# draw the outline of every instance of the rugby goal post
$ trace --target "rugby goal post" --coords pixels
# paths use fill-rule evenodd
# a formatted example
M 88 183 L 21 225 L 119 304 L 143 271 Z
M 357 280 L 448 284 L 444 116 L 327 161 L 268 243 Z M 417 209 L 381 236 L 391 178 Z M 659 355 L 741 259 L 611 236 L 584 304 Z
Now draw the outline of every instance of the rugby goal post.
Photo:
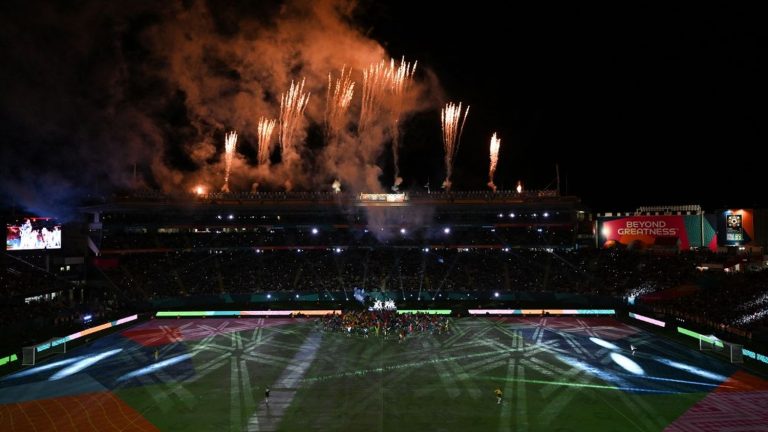
M 722 340 L 713 335 L 707 336 L 699 336 L 699 345 L 700 351 L 711 351 L 719 353 L 726 356 L 731 363 L 743 363 L 743 345 L 733 343 Z
M 43 359 L 57 354 L 66 353 L 66 338 L 54 338 L 44 343 L 32 346 L 24 347 L 22 349 L 22 366 L 31 366 Z

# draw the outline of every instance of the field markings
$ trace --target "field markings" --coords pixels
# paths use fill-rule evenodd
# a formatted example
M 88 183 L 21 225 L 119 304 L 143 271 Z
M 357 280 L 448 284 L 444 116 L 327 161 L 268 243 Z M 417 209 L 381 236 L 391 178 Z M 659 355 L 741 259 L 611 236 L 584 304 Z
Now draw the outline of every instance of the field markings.
M 517 365 L 517 378 L 520 380 L 517 384 L 517 392 L 513 396 L 515 404 L 515 409 L 516 431 L 524 432 L 528 429 L 526 385 L 525 380 L 525 368 L 522 363 Z
M 277 430 L 282 418 L 293 400 L 299 388 L 299 384 L 316 357 L 322 337 L 322 333 L 313 330 L 307 337 L 279 378 L 275 382 L 271 388 L 270 401 L 268 405 L 264 400 L 260 403 L 255 413 L 251 416 L 246 425 L 247 431 L 273 431 Z
M 499 430 L 501 432 L 513 430 L 512 425 L 512 410 L 507 400 L 502 399 L 502 403 L 497 407 L 500 411 Z M 512 358 L 507 361 L 507 370 L 505 375 L 506 381 L 503 390 L 503 394 L 508 396 L 512 394 L 514 385 L 514 376 L 517 359 Z

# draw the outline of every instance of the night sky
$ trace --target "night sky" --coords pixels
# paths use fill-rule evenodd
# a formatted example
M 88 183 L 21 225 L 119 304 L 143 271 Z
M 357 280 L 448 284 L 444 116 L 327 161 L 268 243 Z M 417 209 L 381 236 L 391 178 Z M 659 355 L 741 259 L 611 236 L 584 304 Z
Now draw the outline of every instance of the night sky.
M 490 135 L 498 131 L 502 141 L 496 184 L 510 190 L 520 178 L 528 188 L 555 188 L 555 165 L 559 163 L 562 192 L 578 196 L 597 210 L 628 210 L 644 204 L 701 204 L 708 208 L 766 206 L 764 159 L 757 156 L 767 142 L 765 122 L 766 35 L 756 10 L 659 8 L 633 9 L 532 8 L 494 2 L 468 3 L 462 7 L 413 6 L 414 2 L 362 2 L 353 9 L 347 1 L 335 1 L 251 2 L 138 2 L 113 6 L 92 0 L 51 6 L 50 2 L 4 2 L 0 8 L 0 152 L 3 162 L 0 187 L 3 202 L 41 212 L 76 203 L 89 195 L 104 195 L 134 186 L 134 163 L 144 188 L 188 187 L 193 176 L 217 172 L 225 130 L 242 130 L 243 143 L 252 143 L 251 123 L 261 110 L 273 115 L 278 89 L 295 76 L 309 74 L 318 107 L 308 118 L 322 118 L 322 83 L 332 56 L 353 65 L 376 54 L 379 43 L 391 57 L 418 60 L 423 99 L 403 123 L 402 171 L 405 189 L 438 188 L 445 174 L 439 124 L 439 105 L 447 100 L 468 103 L 471 109 L 454 169 L 455 190 L 485 189 Z M 340 27 L 327 46 L 363 46 L 367 53 L 342 52 L 317 55 L 289 45 L 325 15 L 333 16 L 320 28 Z M 322 132 L 316 121 L 308 128 L 308 158 L 320 160 Z M 371 155 L 381 170 L 381 186 L 391 184 L 392 162 L 387 150 Z M 241 163 L 253 165 L 253 144 L 240 146 Z M 175 55 L 189 49 L 199 54 L 199 64 Z M 269 58 L 270 48 L 280 45 L 280 61 Z M 327 10 L 317 7 L 316 15 L 303 11 L 319 4 L 330 4 Z M 313 167 L 312 181 L 328 183 Z M 257 59 L 242 52 L 253 44 Z M 184 22 L 186 13 L 205 16 Z M 201 84 L 214 91 L 195 91 Z M 261 65 L 250 74 L 251 62 Z

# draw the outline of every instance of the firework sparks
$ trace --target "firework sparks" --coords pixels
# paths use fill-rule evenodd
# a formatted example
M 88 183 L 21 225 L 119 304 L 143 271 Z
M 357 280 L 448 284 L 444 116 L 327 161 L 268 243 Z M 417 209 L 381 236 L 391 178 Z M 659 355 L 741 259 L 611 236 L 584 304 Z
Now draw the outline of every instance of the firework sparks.
M 327 139 L 330 140 L 337 136 L 346 125 L 347 121 L 346 115 L 349 109 L 354 93 L 354 88 L 355 84 L 351 78 L 351 71 L 343 67 L 339 77 L 334 81 L 332 76 L 329 72 L 328 94 L 327 94 L 325 118 Z
M 489 177 L 489 181 L 488 186 L 495 192 L 497 188 L 494 182 L 494 176 L 496 169 L 498 161 L 498 156 L 500 145 L 501 140 L 498 138 L 496 133 L 494 133 L 491 139 L 490 144 L 490 158 Z
M 224 184 L 222 188 L 222 192 L 229 192 L 229 188 L 228 184 L 229 180 L 232 162 L 233 159 L 237 141 L 237 133 L 234 131 L 226 134 L 225 137 L 225 175 Z
M 276 119 L 268 119 L 260 117 L 257 126 L 258 150 L 258 163 L 262 165 L 267 164 L 269 161 L 271 146 L 271 140 L 274 129 L 276 125 Z
M 391 60 L 388 76 L 389 76 L 391 95 L 391 104 L 390 111 L 392 118 L 392 135 L 393 139 L 392 146 L 395 174 L 395 182 L 392 189 L 397 192 L 402 181 L 399 170 L 399 154 L 400 138 L 399 123 L 403 109 L 405 97 L 412 84 L 414 74 L 417 66 L 417 62 L 411 63 L 405 61 L 404 56 L 396 68 L 394 59 Z
M 295 153 L 294 147 L 294 137 L 299 127 L 309 100 L 310 94 L 304 92 L 305 79 L 303 79 L 298 85 L 292 81 L 288 91 L 281 96 L 280 120 L 280 144 L 283 158 Z
M 454 157 L 458 151 L 464 126 L 469 110 L 468 105 L 462 114 L 462 103 L 456 104 L 450 102 L 441 110 L 441 115 L 443 139 L 445 154 L 446 176 L 442 186 L 445 190 L 450 190 L 451 186 L 451 177 Z
M 364 132 L 370 126 L 373 121 L 380 113 L 382 109 L 382 102 L 390 80 L 391 73 L 391 69 L 384 60 L 380 62 L 372 64 L 363 72 L 362 101 L 358 129 L 359 133 Z

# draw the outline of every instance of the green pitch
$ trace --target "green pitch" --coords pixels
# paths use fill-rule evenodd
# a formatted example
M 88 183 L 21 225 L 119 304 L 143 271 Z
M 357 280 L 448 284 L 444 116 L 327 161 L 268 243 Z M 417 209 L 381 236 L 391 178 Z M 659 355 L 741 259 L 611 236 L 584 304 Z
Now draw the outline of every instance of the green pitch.
M 589 342 L 587 332 L 601 336 L 586 319 L 556 328 L 532 325 L 528 322 L 508 322 L 480 319 L 452 320 L 450 335 L 414 335 L 401 343 L 394 339 L 352 337 L 321 331 L 314 321 L 307 320 L 240 331 L 213 333 L 201 339 L 178 342 L 191 354 L 192 372 L 182 378 L 160 371 L 112 391 L 161 430 L 176 431 L 205 430 L 358 430 L 362 431 L 577 430 L 653 431 L 663 429 L 720 384 L 678 371 L 664 370 L 653 374 L 701 384 L 687 386 L 636 377 L 606 360 L 608 349 Z M 673 354 L 646 350 L 633 357 L 647 373 L 652 372 L 648 357 Z M 615 321 L 615 328 L 604 326 L 603 339 L 621 338 L 623 325 Z M 584 364 L 618 373 L 622 382 L 607 380 Z M 645 333 L 633 333 L 637 345 L 655 338 Z M 493 392 L 500 387 L 505 395 L 499 406 Z M 270 404 L 265 403 L 264 387 L 271 386 Z M 696 351 L 682 354 L 696 356 Z M 725 364 L 714 367 L 729 369 Z

